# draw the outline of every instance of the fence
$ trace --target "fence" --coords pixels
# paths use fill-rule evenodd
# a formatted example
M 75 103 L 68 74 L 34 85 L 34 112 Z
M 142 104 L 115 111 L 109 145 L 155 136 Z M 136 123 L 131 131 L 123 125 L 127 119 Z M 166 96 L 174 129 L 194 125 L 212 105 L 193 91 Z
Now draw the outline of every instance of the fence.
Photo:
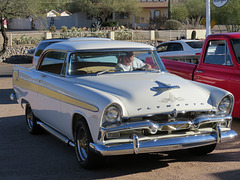
M 29 31 L 31 32 L 21 32 L 21 31 L 16 33 L 12 32 L 8 32 L 7 34 L 9 39 L 9 46 L 24 44 L 31 45 L 31 44 L 35 45 L 39 43 L 42 39 L 57 38 L 80 37 L 97 37 L 110 38 L 116 40 L 140 41 L 144 41 L 155 40 L 160 42 L 174 40 L 183 38 L 190 39 L 191 37 L 191 32 L 194 30 L 120 30 L 112 31 L 105 30 L 101 31 L 97 31 L 93 32 L 89 31 L 70 31 L 62 33 L 58 31 L 54 33 L 46 32 L 35 31 L 37 32 Z M 204 39 L 205 37 L 205 30 L 196 30 L 197 38 L 200 39 Z M 2 39 L 0 39 L 0 43 L 2 44 Z

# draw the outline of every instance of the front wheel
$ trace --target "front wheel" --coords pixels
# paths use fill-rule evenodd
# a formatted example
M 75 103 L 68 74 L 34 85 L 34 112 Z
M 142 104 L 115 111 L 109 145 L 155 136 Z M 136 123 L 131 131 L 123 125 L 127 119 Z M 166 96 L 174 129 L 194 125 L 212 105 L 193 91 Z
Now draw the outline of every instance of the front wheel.
M 100 161 L 100 155 L 99 157 L 96 153 L 92 152 L 89 146 L 89 142 L 93 142 L 89 129 L 85 121 L 80 121 L 77 126 L 75 133 L 75 148 L 77 159 L 81 166 L 87 169 L 91 169 L 96 168 Z
M 195 155 L 204 155 L 210 153 L 215 149 L 216 145 L 217 144 L 212 144 L 210 145 L 205 146 L 201 147 L 197 147 L 189 150 L 190 152 L 191 153 Z
M 37 119 L 34 115 L 31 108 L 30 104 L 27 103 L 26 106 L 25 115 L 27 127 L 28 131 L 32 134 L 37 135 L 35 134 L 40 134 L 42 133 L 42 129 L 41 128 L 37 123 Z

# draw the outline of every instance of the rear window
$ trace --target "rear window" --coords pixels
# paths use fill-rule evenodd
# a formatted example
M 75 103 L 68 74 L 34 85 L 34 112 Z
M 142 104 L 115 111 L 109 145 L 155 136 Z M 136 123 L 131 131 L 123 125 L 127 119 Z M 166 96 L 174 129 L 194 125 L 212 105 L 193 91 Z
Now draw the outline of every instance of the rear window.
M 189 46 L 195 49 L 202 48 L 203 44 L 203 41 L 199 41 L 197 42 L 186 42 Z
M 36 50 L 35 56 L 40 56 L 44 49 L 48 46 L 55 43 L 59 42 L 61 41 L 53 41 L 49 42 L 44 42 L 38 45 L 37 49 Z

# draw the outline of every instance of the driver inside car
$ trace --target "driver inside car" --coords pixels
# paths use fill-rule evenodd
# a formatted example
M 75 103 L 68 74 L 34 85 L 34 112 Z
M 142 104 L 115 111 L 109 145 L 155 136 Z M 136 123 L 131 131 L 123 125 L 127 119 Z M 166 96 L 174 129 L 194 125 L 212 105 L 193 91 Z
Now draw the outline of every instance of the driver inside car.
M 142 61 L 135 57 L 136 56 L 132 53 L 134 52 L 127 52 L 125 56 L 120 59 L 120 64 L 119 62 L 116 66 L 116 70 L 119 71 L 131 71 L 139 69 L 151 69 L 151 66 L 148 64 L 146 64 Z

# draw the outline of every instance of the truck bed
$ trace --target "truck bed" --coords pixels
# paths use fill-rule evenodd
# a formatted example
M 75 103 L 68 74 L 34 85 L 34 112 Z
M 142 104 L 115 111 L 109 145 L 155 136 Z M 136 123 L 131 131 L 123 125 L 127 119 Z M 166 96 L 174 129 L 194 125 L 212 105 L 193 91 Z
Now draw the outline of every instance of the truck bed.
M 163 62 L 166 68 L 169 72 L 177 75 L 182 77 L 186 79 L 193 80 L 193 75 L 195 68 L 196 70 L 197 64 L 183 62 L 174 60 L 166 59 L 162 59 Z M 180 70 L 182 71 L 179 71 Z

